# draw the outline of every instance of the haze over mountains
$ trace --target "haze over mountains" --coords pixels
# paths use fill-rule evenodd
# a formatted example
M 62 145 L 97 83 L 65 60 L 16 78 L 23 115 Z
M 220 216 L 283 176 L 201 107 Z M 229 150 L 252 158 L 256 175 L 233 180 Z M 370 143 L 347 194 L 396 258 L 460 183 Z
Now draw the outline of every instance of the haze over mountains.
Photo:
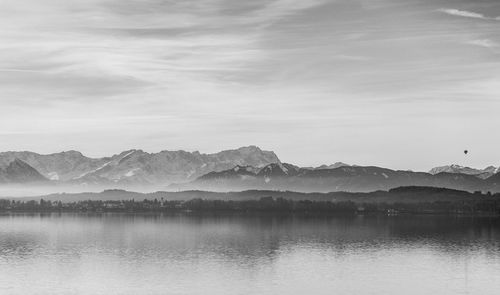
M 282 162 L 274 152 L 262 150 L 254 145 L 233 150 L 228 150 L 213 154 L 202 154 L 198 152 L 174 151 L 162 151 L 158 153 L 148 153 L 141 150 L 128 150 L 110 157 L 98 158 L 90 158 L 77 151 L 70 151 L 46 155 L 42 155 L 32 152 L 0 152 L 0 184 L 21 184 L 27 187 L 29 182 L 47 187 L 53 186 L 79 188 L 83 191 L 90 187 L 131 189 L 140 186 L 163 190 L 183 190 L 236 191 L 252 189 L 273 190 L 286 190 L 302 192 L 320 192 L 341 191 L 364 192 L 389 189 L 401 186 L 423 186 L 442 187 L 470 191 L 478 190 L 495 192 L 500 190 L 500 178 L 499 169 L 492 166 L 482 169 L 477 169 L 455 165 L 437 167 L 428 172 L 399 171 L 377 167 L 352 166 L 341 162 L 317 167 L 300 167 Z

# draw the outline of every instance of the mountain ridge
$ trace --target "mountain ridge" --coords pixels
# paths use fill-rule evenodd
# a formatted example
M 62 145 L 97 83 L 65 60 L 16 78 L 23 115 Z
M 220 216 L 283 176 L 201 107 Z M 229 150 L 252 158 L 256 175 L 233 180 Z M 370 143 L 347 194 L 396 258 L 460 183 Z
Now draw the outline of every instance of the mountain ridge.
M 454 165 L 436 167 L 427 172 L 418 172 L 388 169 L 383 167 L 350 165 L 341 162 L 315 167 L 302 167 L 282 162 L 274 152 L 263 150 L 256 146 L 252 145 L 210 154 L 177 150 L 173 151 L 165 150 L 155 153 L 149 153 L 139 149 L 130 149 L 108 157 L 96 158 L 87 157 L 78 151 L 73 150 L 43 155 L 28 151 L 20 152 L 0 152 L 0 168 L 12 165 L 10 169 L 12 176 L 8 176 L 4 169 L 1 183 L 22 183 L 51 180 L 47 183 L 75 186 L 96 186 L 112 188 L 126 188 L 135 186 L 177 189 L 196 189 L 220 191 L 231 190 L 264 189 L 307 191 L 370 191 L 410 185 L 438 186 L 469 191 L 482 190 L 497 191 L 500 184 L 500 176 L 495 173 L 498 169 L 492 166 L 480 169 Z
M 441 172 L 434 174 L 423 172 L 418 172 L 388 169 L 374 166 L 343 166 L 331 169 L 316 169 L 302 168 L 286 163 L 279 164 L 271 164 L 260 169 L 249 167 L 234 169 L 206 174 L 189 183 L 169 185 L 171 188 L 183 190 L 190 189 L 217 191 L 235 191 L 252 189 L 273 190 L 290 190 L 304 192 L 354 191 L 361 192 L 380 190 L 386 190 L 401 186 L 419 186 L 442 187 L 470 191 L 489 191 L 500 191 L 500 174 L 495 174 L 488 178 L 483 179 L 473 175 L 457 173 Z
M 437 174 L 441 172 L 453 173 L 462 174 L 474 175 L 480 178 L 485 179 L 499 172 L 500 172 L 500 168 L 495 167 L 491 165 L 483 169 L 471 168 L 472 167 L 463 166 L 455 164 L 440 166 L 432 168 L 429 172 L 431 174 Z
M 40 182 L 49 181 L 35 169 L 25 162 L 17 158 L 12 161 L 6 165 L 1 165 L 4 167 L 0 167 L 0 183 L 19 183 Z
M 281 162 L 274 152 L 263 150 L 256 146 L 248 146 L 230 150 L 225 150 L 217 153 L 207 154 L 196 151 L 188 152 L 182 150 L 172 151 L 164 150 L 157 153 L 149 153 L 136 149 L 125 151 L 109 157 L 95 158 L 86 157 L 79 151 L 68 151 L 43 155 L 28 151 L 20 152 L 0 152 L 0 165 L 7 165 L 15 159 L 19 159 L 27 163 L 48 179 L 55 181 L 67 182 L 75 184 L 94 184 L 101 183 L 106 184 L 121 183 L 125 184 L 134 183 L 150 184 L 182 182 L 191 180 L 212 171 L 219 171 L 231 168 L 237 165 L 248 165 L 261 167 L 271 163 Z

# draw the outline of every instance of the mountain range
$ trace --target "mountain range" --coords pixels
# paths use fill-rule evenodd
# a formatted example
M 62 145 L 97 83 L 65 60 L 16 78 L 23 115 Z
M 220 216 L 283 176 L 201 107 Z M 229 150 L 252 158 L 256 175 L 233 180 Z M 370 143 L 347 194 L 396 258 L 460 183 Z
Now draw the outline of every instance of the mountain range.
M 469 191 L 489 191 L 496 192 L 500 190 L 500 172 L 484 179 L 470 174 L 446 172 L 440 172 L 435 174 L 419 172 L 394 170 L 371 166 L 345 166 L 329 169 L 319 169 L 301 168 L 287 163 L 272 163 L 260 169 L 246 166 L 237 166 L 229 170 L 208 173 L 191 182 L 182 184 L 173 185 L 169 187 L 180 190 L 231 191 L 238 191 L 254 189 L 265 190 L 287 190 L 301 192 L 325 192 L 336 191 L 367 192 L 381 190 L 387 190 L 402 186 L 418 186 L 441 187 Z
M 174 151 L 163 151 L 156 153 L 148 153 L 141 150 L 129 150 L 109 157 L 97 158 L 90 158 L 77 151 L 72 151 L 43 155 L 28 151 L 20 152 L 0 152 L 0 183 L 37 183 L 78 186 L 83 185 L 90 186 L 95 185 L 112 188 L 129 188 L 134 185 L 151 186 L 173 190 L 185 190 L 236 191 L 252 189 L 271 190 L 285 190 L 301 192 L 319 192 L 340 191 L 363 192 L 392 189 L 401 186 L 421 186 L 442 187 L 470 191 L 478 190 L 495 192 L 500 190 L 500 176 L 499 169 L 491 166 L 481 170 L 457 165 L 443 166 L 431 169 L 428 173 L 396 170 L 372 166 L 356 166 L 338 162 L 334 164 L 315 167 L 300 167 L 286 163 L 282 163 L 274 152 L 262 150 L 254 145 L 231 150 L 227 150 L 212 154 L 203 154 L 198 152 Z
M 96 158 L 90 158 L 77 151 L 70 151 L 46 155 L 39 154 L 27 151 L 21 152 L 0 152 L 0 167 L 8 167 L 13 161 L 22 161 L 33 168 L 46 178 L 55 182 L 78 184 L 163 184 L 189 181 L 212 171 L 220 171 L 232 168 L 237 165 L 247 165 L 261 168 L 268 164 L 280 162 L 278 158 L 274 152 L 264 151 L 254 145 L 233 150 L 228 150 L 212 154 L 202 154 L 198 152 L 174 151 L 162 151 L 158 153 L 148 153 L 141 150 L 128 150 L 110 157 Z M 0 182 L 16 182 L 7 177 Z

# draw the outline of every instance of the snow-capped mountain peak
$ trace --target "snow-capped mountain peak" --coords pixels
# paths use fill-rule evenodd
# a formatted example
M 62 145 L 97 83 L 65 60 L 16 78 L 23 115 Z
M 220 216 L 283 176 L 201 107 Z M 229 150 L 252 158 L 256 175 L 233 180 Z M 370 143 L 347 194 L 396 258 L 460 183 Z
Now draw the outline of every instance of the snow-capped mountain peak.
M 463 166 L 456 164 L 450 164 L 452 165 L 441 166 L 433 168 L 429 171 L 430 174 L 449 173 L 463 174 L 472 175 L 485 179 L 498 172 L 500 168 L 496 168 L 493 166 L 489 166 L 483 169 L 480 169 Z

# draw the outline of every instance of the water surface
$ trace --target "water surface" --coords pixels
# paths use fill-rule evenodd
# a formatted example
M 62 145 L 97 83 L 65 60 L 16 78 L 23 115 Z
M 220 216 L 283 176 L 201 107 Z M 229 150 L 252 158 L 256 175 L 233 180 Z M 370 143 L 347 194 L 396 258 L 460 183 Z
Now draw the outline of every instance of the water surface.
M 8 214 L 0 216 L 0 294 L 267 294 L 498 294 L 500 287 L 500 223 L 498 219 L 480 218 L 421 216 L 365 217 L 327 217 L 248 215 L 173 215 L 169 216 L 153 215 L 103 214 L 97 215 L 74 214 Z

